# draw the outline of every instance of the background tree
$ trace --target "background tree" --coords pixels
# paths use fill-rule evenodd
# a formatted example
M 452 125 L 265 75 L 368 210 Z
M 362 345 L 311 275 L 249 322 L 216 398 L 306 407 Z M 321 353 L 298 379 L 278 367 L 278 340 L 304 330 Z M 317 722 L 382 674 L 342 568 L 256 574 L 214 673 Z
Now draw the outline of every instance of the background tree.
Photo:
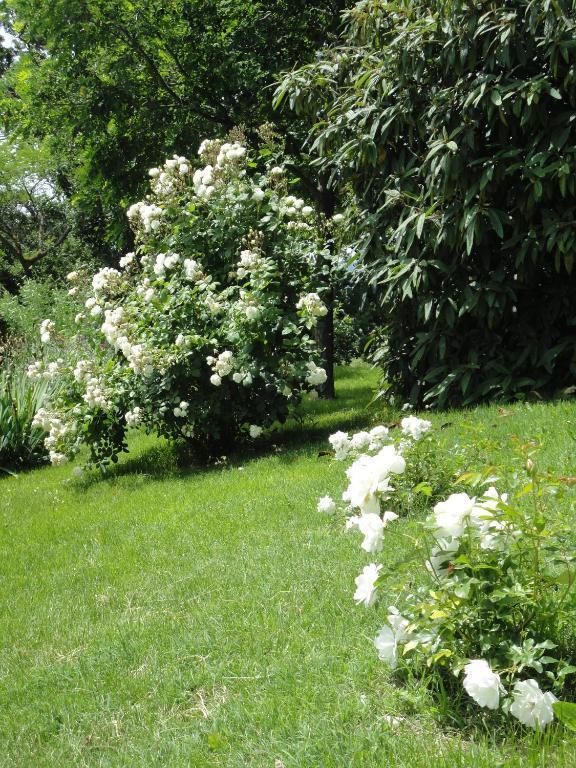
M 343 2 L 323 0 L 317 3 L 281 1 L 267 2 L 216 0 L 136 0 L 8 0 L 2 3 L 4 24 L 19 37 L 20 54 L 4 78 L 3 111 L 8 127 L 26 136 L 45 139 L 61 166 L 61 183 L 87 218 L 96 244 L 102 236 L 114 247 L 126 245 L 129 231 L 122 210 L 140 194 L 145 169 L 173 151 L 188 152 L 206 136 L 219 135 L 239 124 L 250 130 L 273 117 L 270 87 L 279 71 L 309 57 L 337 27 Z M 293 151 L 299 142 L 292 140 L 288 151 Z M 287 133 L 291 127 L 287 122 L 280 127 Z
M 346 30 L 339 44 L 324 50 L 317 61 L 286 76 L 276 101 L 288 100 L 298 113 L 313 117 L 312 149 L 318 154 L 317 166 L 337 188 L 351 180 L 362 209 L 360 247 L 385 314 L 386 342 L 377 352 L 394 393 L 415 403 L 469 403 L 483 398 L 521 396 L 534 389 L 546 391 L 573 383 L 576 315 L 573 299 L 576 282 L 573 266 L 576 243 L 576 159 L 575 10 L 569 0 L 505 0 L 497 4 L 464 0 L 407 0 L 395 6 L 381 0 L 361 0 L 346 15 Z
M 80 260 L 86 260 L 88 256 L 86 248 L 78 234 L 76 216 L 68 202 L 59 191 L 50 170 L 50 159 L 40 146 L 30 146 L 24 143 L 16 144 L 0 137 L 0 286 L 12 294 L 16 294 L 24 277 L 43 278 L 68 271 Z
M 58 184 L 82 215 L 82 236 L 90 243 L 98 261 L 115 263 L 120 251 L 132 243 L 123 210 L 143 192 L 142 180 L 146 169 L 174 151 L 189 153 L 203 138 L 218 135 L 240 124 L 249 136 L 258 125 L 274 120 L 285 139 L 287 152 L 296 157 L 295 170 L 306 164 L 298 161 L 302 132 L 295 115 L 280 116 L 272 111 L 272 86 L 280 71 L 307 60 L 336 33 L 346 0 L 275 0 L 263 3 L 259 0 L 5 0 L 0 3 L 0 20 L 18 39 L 19 55 L 5 76 L 1 110 L 8 128 L 32 141 L 45 141 L 59 169 Z M 325 190 L 313 174 L 299 173 L 298 181 L 319 199 L 327 198 Z M 328 193 L 327 212 L 333 210 L 332 193 Z

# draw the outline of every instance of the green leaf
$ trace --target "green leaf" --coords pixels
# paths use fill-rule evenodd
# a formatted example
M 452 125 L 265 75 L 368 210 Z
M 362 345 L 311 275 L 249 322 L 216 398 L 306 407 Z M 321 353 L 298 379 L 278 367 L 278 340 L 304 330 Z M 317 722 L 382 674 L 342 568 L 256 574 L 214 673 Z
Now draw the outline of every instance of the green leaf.
M 428 483 L 422 482 L 414 487 L 413 492 L 416 494 L 422 494 L 428 497 L 432 496 L 432 487 Z
M 419 240 L 422 234 L 426 217 L 424 213 L 422 213 L 418 218 L 416 228 L 417 239 L 418 238 Z

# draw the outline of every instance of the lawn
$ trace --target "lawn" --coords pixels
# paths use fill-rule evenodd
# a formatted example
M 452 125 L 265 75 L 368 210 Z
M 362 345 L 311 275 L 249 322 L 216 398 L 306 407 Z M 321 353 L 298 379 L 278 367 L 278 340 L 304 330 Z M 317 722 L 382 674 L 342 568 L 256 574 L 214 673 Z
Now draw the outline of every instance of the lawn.
M 369 403 L 377 378 L 369 368 L 360 366 L 339 370 L 336 401 L 313 403 L 302 423 L 293 423 L 260 448 L 208 469 L 180 469 L 168 444 L 136 434 L 130 452 L 108 478 L 71 478 L 70 467 L 48 468 L 0 480 L 1 556 L 0 765 L 36 768 L 70 766 L 312 768 L 370 766 L 418 768 L 575 765 L 576 747 L 565 731 L 550 732 L 541 744 L 531 733 L 508 737 L 489 732 L 482 719 L 460 731 L 452 729 L 420 682 L 400 686 L 376 656 L 370 641 L 382 623 L 383 613 L 353 606 L 354 578 L 366 562 L 357 537 L 315 510 L 319 495 L 341 493 L 343 466 L 322 453 L 329 432 L 376 424 L 393 416 Z M 483 408 L 432 416 L 444 452 L 459 450 L 470 468 L 511 459 L 512 436 L 541 441 L 540 465 L 568 475 L 576 475 L 576 405 L 564 402 Z M 387 721 L 388 714 L 403 718 L 396 727 Z

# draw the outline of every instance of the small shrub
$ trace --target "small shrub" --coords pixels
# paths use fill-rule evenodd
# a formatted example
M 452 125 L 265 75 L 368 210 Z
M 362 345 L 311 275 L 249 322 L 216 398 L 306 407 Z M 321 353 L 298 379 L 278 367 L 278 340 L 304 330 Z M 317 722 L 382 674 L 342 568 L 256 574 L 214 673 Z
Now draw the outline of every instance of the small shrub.
M 492 467 L 480 473 L 466 473 L 456 480 L 477 495 L 452 491 L 446 500 L 438 501 L 421 525 L 420 535 L 406 535 L 401 558 L 387 571 L 374 562 L 367 565 L 356 579 L 355 601 L 368 607 L 376 605 L 381 591 L 386 594 L 387 622 L 373 641 L 380 658 L 390 666 L 421 677 L 455 707 L 473 705 L 516 718 L 526 726 L 541 730 L 557 716 L 569 723 L 574 715 L 575 706 L 557 699 L 573 690 L 576 606 L 576 566 L 571 522 L 556 511 L 558 497 L 565 492 L 562 479 L 538 473 L 530 446 L 522 449 L 526 470 L 500 473 Z M 347 527 L 363 533 L 362 549 L 373 555 L 394 541 L 398 478 L 406 477 L 406 466 L 430 456 L 417 445 L 423 436 L 433 446 L 428 423 L 410 416 L 402 421 L 403 438 L 387 446 L 363 433 L 351 437 L 339 432 L 329 438 L 339 460 L 355 454 L 356 458 L 347 471 L 349 485 L 342 498 L 348 502 Z M 319 501 L 318 511 L 334 513 L 337 507 L 328 496 Z M 507 493 L 499 492 L 494 484 L 506 485 Z M 424 495 L 432 497 L 432 486 Z
M 45 379 L 31 380 L 23 370 L 16 367 L 8 367 L 0 373 L 0 469 L 21 468 L 37 465 L 47 460 L 47 453 L 44 444 L 45 435 L 42 429 L 34 424 L 34 416 L 43 406 L 52 392 L 52 382 Z

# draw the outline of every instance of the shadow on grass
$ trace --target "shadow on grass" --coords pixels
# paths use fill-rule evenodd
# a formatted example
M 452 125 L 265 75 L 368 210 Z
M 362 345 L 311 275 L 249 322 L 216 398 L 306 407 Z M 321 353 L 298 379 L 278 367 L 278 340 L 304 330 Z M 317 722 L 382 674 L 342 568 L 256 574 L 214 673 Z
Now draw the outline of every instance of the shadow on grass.
M 226 466 L 243 465 L 251 461 L 275 454 L 284 462 L 295 461 L 303 451 L 328 449 L 327 438 L 334 430 L 353 431 L 373 425 L 375 415 L 380 409 L 372 403 L 373 395 L 374 377 L 367 365 L 359 364 L 341 368 L 337 370 L 336 399 L 309 401 L 303 403 L 297 416 L 256 444 L 232 446 L 226 452 Z M 99 482 L 131 476 L 161 480 L 186 477 L 199 473 L 220 470 L 224 464 L 216 462 L 205 463 L 196 459 L 176 444 L 155 441 L 134 455 L 126 454 L 103 474 L 93 470 L 78 482 L 78 489 L 84 489 Z

